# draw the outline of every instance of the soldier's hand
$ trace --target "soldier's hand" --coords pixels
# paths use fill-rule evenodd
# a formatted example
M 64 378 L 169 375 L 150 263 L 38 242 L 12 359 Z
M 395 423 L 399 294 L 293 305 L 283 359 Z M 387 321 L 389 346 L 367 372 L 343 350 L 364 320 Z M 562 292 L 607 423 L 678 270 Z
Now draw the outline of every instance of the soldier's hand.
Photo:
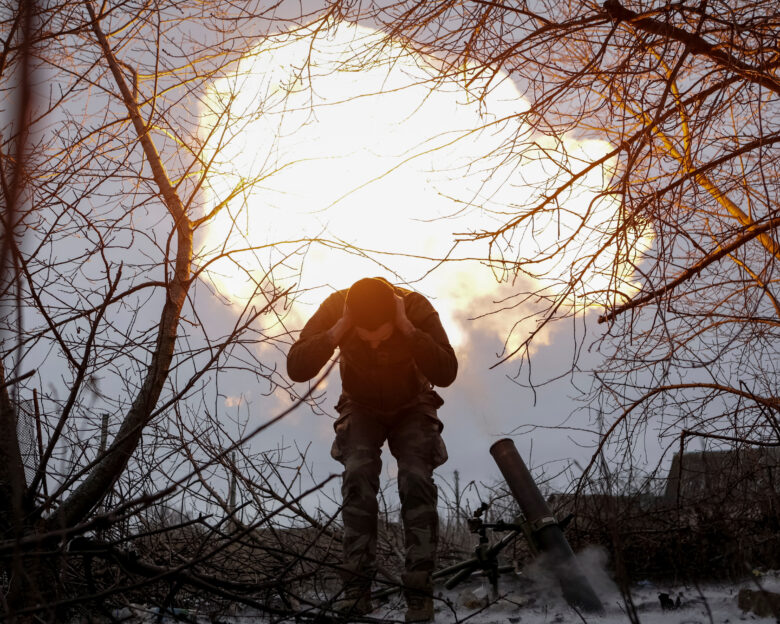
M 396 294 L 395 297 L 395 317 L 394 321 L 396 326 L 403 335 L 408 336 L 416 329 L 408 318 L 406 314 L 403 296 L 402 297 Z
M 353 326 L 353 322 L 351 313 L 345 302 L 341 318 L 328 330 L 327 334 L 331 342 L 334 346 L 338 345 L 344 336 Z

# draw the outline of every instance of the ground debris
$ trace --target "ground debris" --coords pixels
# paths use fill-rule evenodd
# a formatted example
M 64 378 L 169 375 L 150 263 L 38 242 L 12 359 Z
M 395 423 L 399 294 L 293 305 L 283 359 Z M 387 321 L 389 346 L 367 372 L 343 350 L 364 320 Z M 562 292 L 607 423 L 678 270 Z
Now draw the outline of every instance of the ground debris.
M 737 601 L 739 608 L 746 612 L 751 612 L 760 617 L 767 617 L 774 616 L 780 619 L 780 594 L 762 589 L 758 590 L 743 588 L 738 593 Z
M 488 594 L 483 587 L 479 587 L 473 590 L 467 588 L 460 593 L 458 599 L 458 604 L 468 609 L 479 609 L 487 607 L 489 605 L 490 601 Z

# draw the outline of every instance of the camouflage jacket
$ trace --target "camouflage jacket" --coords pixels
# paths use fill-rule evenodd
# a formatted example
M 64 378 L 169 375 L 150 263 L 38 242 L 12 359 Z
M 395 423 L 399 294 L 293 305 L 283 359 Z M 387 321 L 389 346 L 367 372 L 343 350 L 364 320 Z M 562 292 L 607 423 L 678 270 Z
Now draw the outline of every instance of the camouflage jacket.
M 375 349 L 359 338 L 354 330 L 349 330 L 338 345 L 331 344 L 327 332 L 341 317 L 347 290 L 340 290 L 330 295 L 303 328 L 299 338 L 291 348 L 287 358 L 287 373 L 293 381 L 305 381 L 314 378 L 332 356 L 337 345 L 340 350 L 340 368 L 343 395 L 361 404 L 382 410 L 393 411 L 416 400 L 434 385 L 443 387 L 451 384 L 457 375 L 457 359 L 435 309 L 422 294 L 395 287 L 396 294 L 403 297 L 407 317 L 416 330 L 406 338 L 397 329 Z

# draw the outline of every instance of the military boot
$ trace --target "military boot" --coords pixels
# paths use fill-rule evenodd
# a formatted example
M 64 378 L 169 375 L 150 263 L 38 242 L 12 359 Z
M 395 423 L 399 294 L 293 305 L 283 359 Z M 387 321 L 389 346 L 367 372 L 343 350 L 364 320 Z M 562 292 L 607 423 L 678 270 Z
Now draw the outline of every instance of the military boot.
M 352 580 L 344 585 L 339 595 L 332 603 L 331 608 L 339 613 L 343 616 L 363 616 L 373 611 L 373 607 L 370 596 L 370 582 Z
M 433 586 L 430 572 L 409 572 L 402 574 L 402 579 L 404 586 L 404 594 L 407 605 L 407 609 L 405 617 L 405 622 L 409 623 L 416 622 L 433 622 L 434 618 L 433 599 Z

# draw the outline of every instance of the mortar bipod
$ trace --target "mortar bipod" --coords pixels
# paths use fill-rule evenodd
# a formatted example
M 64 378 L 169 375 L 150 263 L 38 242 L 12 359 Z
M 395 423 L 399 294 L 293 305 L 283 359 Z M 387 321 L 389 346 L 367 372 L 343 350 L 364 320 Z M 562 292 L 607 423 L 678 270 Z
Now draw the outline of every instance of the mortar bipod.
M 467 520 L 469 530 L 479 536 L 479 542 L 474 551 L 474 555 L 471 559 L 451 565 L 434 573 L 434 578 L 444 578 L 449 577 L 445 582 L 445 588 L 452 589 L 476 571 L 482 570 L 490 581 L 494 596 L 497 595 L 497 584 L 499 575 L 503 573 L 516 572 L 516 565 L 499 565 L 498 557 L 501 551 L 521 536 L 525 538 L 531 555 L 535 557 L 540 554 L 532 533 L 539 528 L 533 527 L 521 513 L 516 517 L 514 522 L 506 522 L 502 520 L 491 523 L 485 522 L 482 517 L 489 506 L 484 502 L 473 516 Z M 507 532 L 509 533 L 490 546 L 487 534 L 488 529 L 494 532 Z M 574 516 L 570 514 L 558 525 L 563 529 Z M 555 522 L 554 517 L 547 520 Z
M 434 573 L 434 578 L 449 577 L 445 582 L 445 587 L 450 590 L 477 571 L 482 570 L 489 580 L 494 596 L 497 595 L 498 576 L 502 573 L 515 571 L 515 565 L 499 566 L 498 555 L 503 549 L 511 544 L 521 535 L 528 536 L 528 524 L 522 516 L 513 523 L 509 523 L 502 521 L 491 523 L 485 522 L 482 517 L 488 507 L 485 502 L 468 521 L 469 530 L 479 536 L 479 541 L 474 550 L 474 554 L 472 558 L 445 568 Z M 493 545 L 489 545 L 487 534 L 488 530 L 508 533 Z

